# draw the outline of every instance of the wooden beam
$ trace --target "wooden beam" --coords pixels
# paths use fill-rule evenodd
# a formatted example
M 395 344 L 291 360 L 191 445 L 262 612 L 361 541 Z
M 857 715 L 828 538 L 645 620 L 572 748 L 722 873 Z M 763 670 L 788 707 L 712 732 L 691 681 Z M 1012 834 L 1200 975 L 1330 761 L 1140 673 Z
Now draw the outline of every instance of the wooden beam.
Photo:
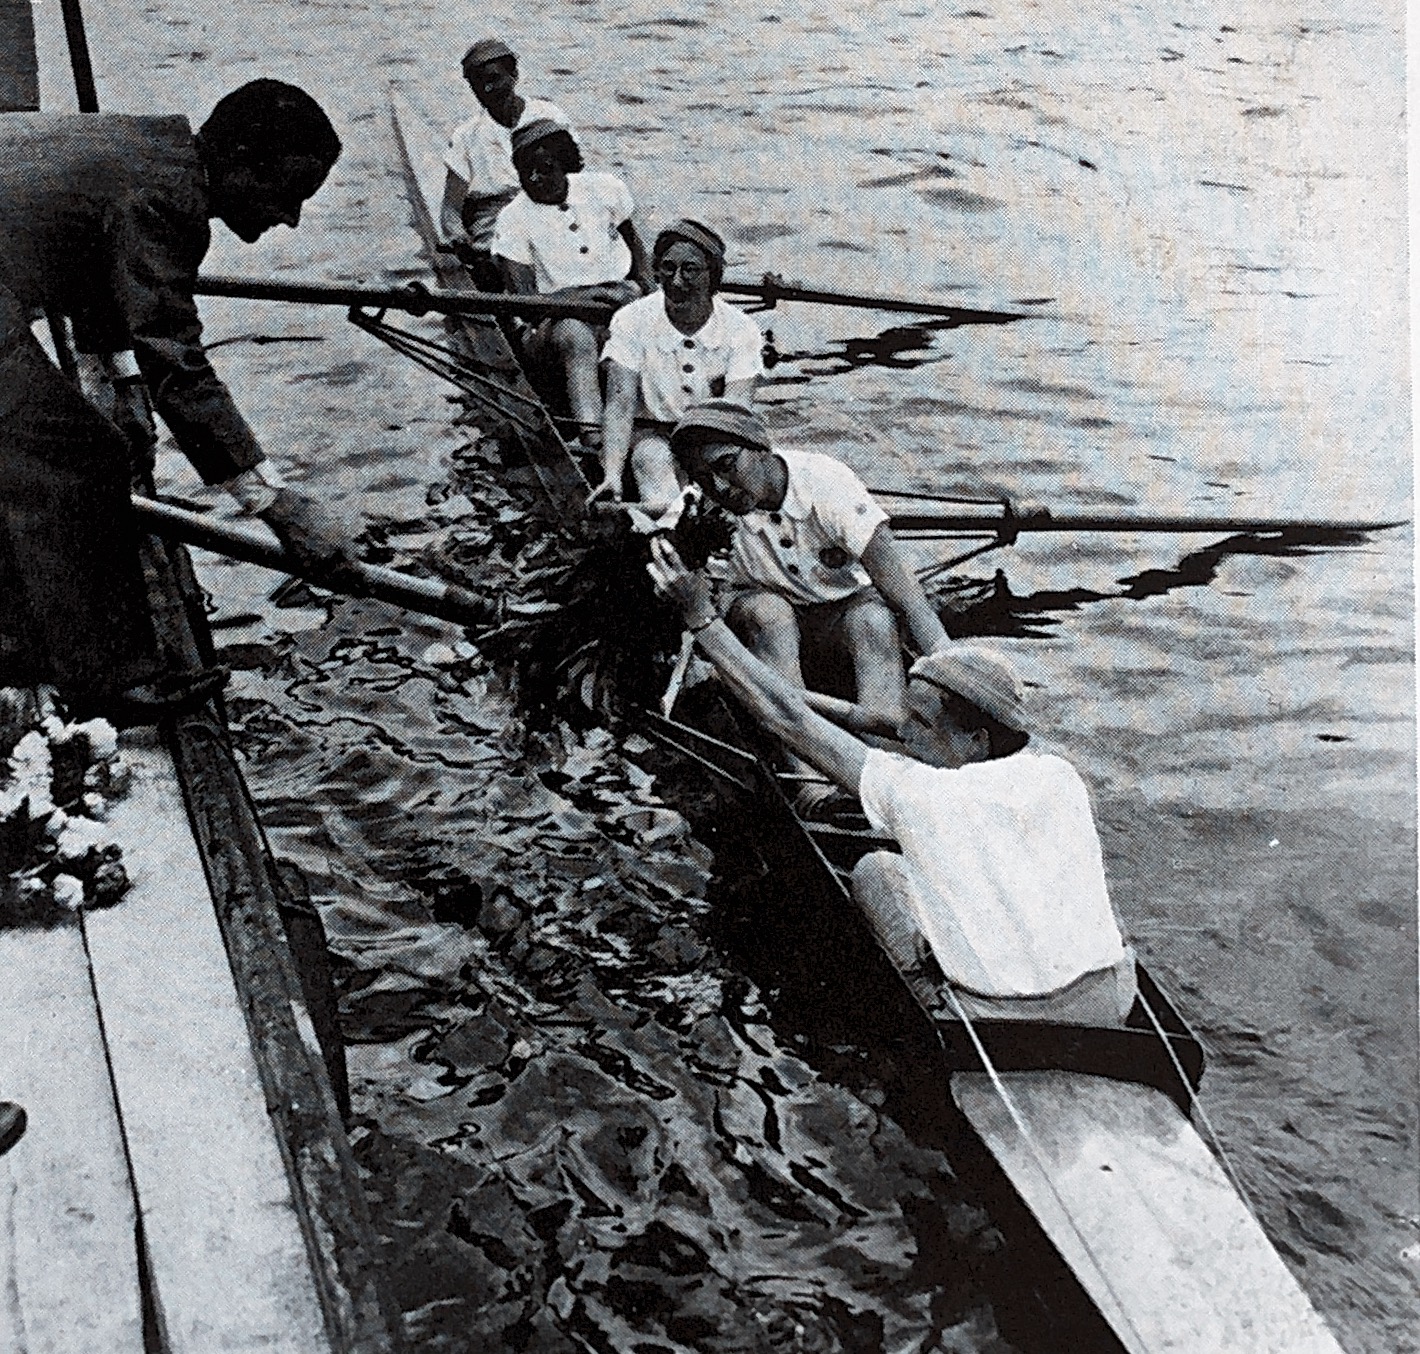
M 132 774 L 129 789 L 109 814 L 114 836 L 122 845 L 133 888 L 116 906 L 85 916 L 89 954 L 147 1245 L 151 1284 L 165 1339 L 165 1354 L 193 1354 L 212 1349 L 280 1354 L 329 1354 L 309 1257 L 232 977 L 171 760 L 163 748 L 125 742 L 123 754 Z
M 81 932 L 72 922 L 47 929 L 31 927 L 0 930 L 0 1096 L 22 1103 L 29 1117 L 25 1135 L 0 1161 L 0 1349 L 51 1354 L 144 1354 L 134 1203 Z

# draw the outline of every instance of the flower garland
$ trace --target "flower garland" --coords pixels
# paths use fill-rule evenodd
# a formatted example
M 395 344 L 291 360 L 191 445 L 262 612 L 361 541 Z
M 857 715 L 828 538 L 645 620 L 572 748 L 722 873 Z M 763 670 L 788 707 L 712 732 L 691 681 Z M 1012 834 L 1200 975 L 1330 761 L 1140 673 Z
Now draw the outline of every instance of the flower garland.
M 64 912 L 115 903 L 130 886 L 119 849 L 106 822 L 110 805 L 123 796 L 128 779 L 113 726 L 101 718 L 71 724 L 50 713 L 15 740 L 0 776 L 0 924 L 38 923 Z

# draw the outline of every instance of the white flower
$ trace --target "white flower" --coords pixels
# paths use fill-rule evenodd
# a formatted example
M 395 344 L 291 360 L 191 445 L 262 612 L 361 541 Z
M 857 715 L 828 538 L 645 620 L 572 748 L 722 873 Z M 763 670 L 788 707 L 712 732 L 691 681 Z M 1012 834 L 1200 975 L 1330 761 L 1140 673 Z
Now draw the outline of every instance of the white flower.
M 82 882 L 72 875 L 60 874 L 54 878 L 52 885 L 52 894 L 56 905 L 75 911 L 81 910 L 84 902 L 84 890 Z
M 28 799 L 30 818 L 37 820 L 47 817 L 54 807 L 51 797 L 52 783 L 52 766 L 49 745 L 39 732 L 33 730 L 24 735 L 11 753 L 8 765 L 9 783 L 0 795 L 0 815 L 8 815 Z

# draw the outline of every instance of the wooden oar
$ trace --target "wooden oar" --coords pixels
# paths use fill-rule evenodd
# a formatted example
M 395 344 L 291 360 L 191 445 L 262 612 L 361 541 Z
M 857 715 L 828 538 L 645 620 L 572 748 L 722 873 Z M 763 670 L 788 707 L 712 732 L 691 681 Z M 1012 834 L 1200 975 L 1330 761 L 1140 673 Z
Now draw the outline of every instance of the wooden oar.
M 786 281 L 775 273 L 765 273 L 759 282 L 724 280 L 718 289 L 727 294 L 753 297 L 761 301 L 766 308 L 773 308 L 779 301 L 788 301 L 910 314 L 943 319 L 950 323 L 967 324 L 1005 323 L 1028 317 L 1025 313 L 991 309 L 972 308 L 941 301 L 845 292 Z
M 571 317 L 604 323 L 615 307 L 591 302 L 473 290 L 429 288 L 415 282 L 403 288 L 379 288 L 308 280 L 282 281 L 204 274 L 199 277 L 194 293 L 201 295 L 307 304 L 399 310 L 415 314 L 436 313 L 447 315 L 505 313 L 521 315 Z M 760 283 L 726 280 L 719 289 L 726 294 L 754 297 L 770 308 L 782 300 L 919 315 L 958 324 L 998 324 L 1029 317 L 1023 313 L 965 307 L 944 302 L 842 292 L 787 283 L 770 273 Z
M 503 313 L 536 317 L 568 317 L 604 323 L 614 307 L 594 302 L 471 290 L 430 288 L 416 282 L 400 288 L 377 288 L 306 280 L 275 282 L 257 278 L 205 275 L 199 276 L 194 294 L 200 295 L 306 304 L 404 311 L 411 314 L 482 315 Z
M 1017 515 L 993 505 L 983 505 L 982 510 L 960 510 L 938 513 L 901 513 L 888 516 L 892 530 L 903 533 L 933 532 L 967 534 L 997 534 L 1010 541 L 1020 533 L 1061 532 L 1203 534 L 1266 533 L 1293 530 L 1345 533 L 1371 532 L 1406 525 L 1406 519 L 1386 521 L 1358 521 L 1167 516 L 1142 513 L 1093 514 L 1089 513 L 1054 513 L 1043 509 Z
M 266 531 L 224 523 L 165 502 L 134 495 L 132 502 L 142 526 L 152 533 L 259 566 L 307 579 L 317 586 L 341 591 L 340 584 L 309 575 Z M 415 613 L 464 625 L 485 626 L 495 619 L 492 605 L 468 590 L 440 580 L 419 577 L 380 565 L 359 562 L 348 565 L 349 593 L 388 602 Z

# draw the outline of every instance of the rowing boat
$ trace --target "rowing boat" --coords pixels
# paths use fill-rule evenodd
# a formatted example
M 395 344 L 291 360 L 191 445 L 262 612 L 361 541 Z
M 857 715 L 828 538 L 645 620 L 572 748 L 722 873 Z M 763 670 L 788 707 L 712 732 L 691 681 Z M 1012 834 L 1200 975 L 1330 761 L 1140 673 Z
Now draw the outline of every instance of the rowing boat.
M 1022 1216 L 1031 1216 L 1059 1262 L 1073 1275 L 1088 1314 L 1071 1335 L 1070 1346 L 1154 1354 L 1171 1349 L 1335 1353 L 1339 1348 L 1254 1218 L 1234 1181 L 1194 1127 L 1204 1057 L 1199 1043 L 1159 984 L 1139 965 L 1139 999 L 1122 1028 L 975 1020 L 940 1009 L 927 1012 L 946 1090 L 939 1113 L 959 1123 Z M 794 781 L 774 771 L 776 748 L 720 695 L 699 689 L 663 712 L 645 711 L 639 726 L 652 740 L 746 797 L 744 842 L 772 877 L 793 879 L 793 890 L 853 908 L 848 881 L 856 858 L 884 844 L 864 827 L 806 823 L 793 810 Z M 451 315 L 446 318 L 459 357 L 446 372 L 470 393 L 477 422 L 512 420 L 519 432 L 510 442 L 521 450 L 553 513 L 564 518 L 584 513 L 588 482 L 553 417 L 494 316 Z M 442 245 L 437 227 L 438 139 L 397 93 L 391 100 L 392 123 L 411 209 L 427 260 L 442 288 L 458 289 L 466 280 L 455 256 Z

